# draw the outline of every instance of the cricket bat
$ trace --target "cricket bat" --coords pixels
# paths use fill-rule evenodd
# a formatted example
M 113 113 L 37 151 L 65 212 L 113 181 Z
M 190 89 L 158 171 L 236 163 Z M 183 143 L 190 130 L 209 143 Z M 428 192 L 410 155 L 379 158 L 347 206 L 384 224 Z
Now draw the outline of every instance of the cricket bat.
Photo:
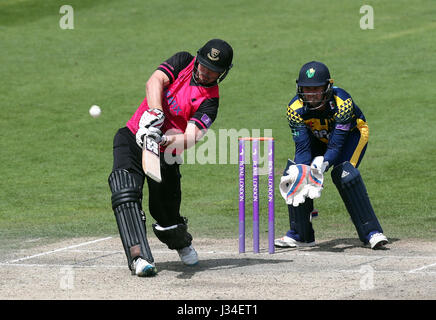
M 143 144 L 142 161 L 142 165 L 144 173 L 148 176 L 154 180 L 159 183 L 163 180 L 161 179 L 160 158 L 160 151 L 159 144 L 153 139 L 145 135 L 144 138 Z

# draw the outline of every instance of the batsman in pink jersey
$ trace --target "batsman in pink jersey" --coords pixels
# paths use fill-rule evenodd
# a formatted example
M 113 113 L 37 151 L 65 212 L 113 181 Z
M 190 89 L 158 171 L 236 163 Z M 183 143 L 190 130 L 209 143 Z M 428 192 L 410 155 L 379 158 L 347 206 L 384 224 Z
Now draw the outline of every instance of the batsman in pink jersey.
M 233 48 L 226 42 L 219 39 L 212 39 L 199 49 L 195 57 L 187 52 L 179 52 L 160 64 L 146 83 L 146 96 L 133 115 L 127 122 L 126 126 L 118 130 L 114 137 L 113 152 L 114 157 L 113 168 L 108 180 L 112 194 L 111 201 L 121 239 L 132 275 L 145 276 L 155 276 L 157 272 L 146 234 L 145 217 L 142 204 L 144 180 L 148 183 L 148 209 L 156 223 L 152 224 L 153 231 L 159 240 L 167 245 L 169 249 L 176 250 L 185 265 L 194 265 L 198 263 L 198 255 L 192 245 L 192 237 L 187 228 L 187 219 L 180 214 L 181 188 L 178 154 L 196 143 L 206 132 L 217 117 L 219 101 L 219 90 L 218 85 L 227 75 L 232 66 Z M 159 183 L 144 175 L 142 167 L 142 145 L 145 134 L 160 144 L 162 181 Z

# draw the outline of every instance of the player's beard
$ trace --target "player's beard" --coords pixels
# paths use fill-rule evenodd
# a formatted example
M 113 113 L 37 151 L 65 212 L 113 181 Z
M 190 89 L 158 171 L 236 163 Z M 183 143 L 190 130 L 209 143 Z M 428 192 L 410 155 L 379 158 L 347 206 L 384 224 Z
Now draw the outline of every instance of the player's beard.
M 205 83 L 201 81 L 200 80 L 199 75 L 199 71 L 197 67 L 197 64 L 194 64 L 194 66 L 192 74 L 193 81 L 200 86 L 205 87 L 211 87 L 217 84 L 217 81 L 213 81 L 210 83 Z
M 318 110 L 323 109 L 326 104 L 326 101 L 324 100 L 325 101 L 317 102 L 317 105 L 314 106 L 314 105 L 310 103 L 309 109 L 312 110 Z
M 310 94 L 305 94 L 306 105 L 307 105 L 310 110 L 317 110 L 321 109 L 325 106 L 327 101 L 325 98 L 325 94 L 322 94 L 322 96 L 320 100 L 311 100 L 307 99 L 307 96 L 311 97 L 310 96 Z

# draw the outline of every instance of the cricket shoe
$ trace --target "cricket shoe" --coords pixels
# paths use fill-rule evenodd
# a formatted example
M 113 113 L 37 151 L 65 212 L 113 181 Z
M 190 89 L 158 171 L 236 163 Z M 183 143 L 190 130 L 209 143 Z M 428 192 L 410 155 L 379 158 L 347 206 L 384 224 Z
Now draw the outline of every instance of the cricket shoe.
M 141 258 L 137 258 L 133 263 L 134 270 L 132 270 L 132 274 L 141 277 L 151 277 L 156 275 L 157 274 L 157 270 L 154 264 L 155 263 L 150 263 L 145 260 Z
M 370 233 L 370 236 L 369 243 L 372 249 L 376 250 L 381 248 L 388 243 L 388 241 L 387 237 L 382 234 L 384 233 L 375 232 L 377 233 Z
M 316 245 L 315 241 L 306 243 L 298 241 L 290 237 L 285 235 L 285 236 L 281 238 L 275 239 L 274 244 L 276 247 L 285 248 L 306 247 L 312 247 Z
M 185 265 L 192 266 L 196 265 L 198 262 L 198 257 L 197 253 L 191 244 L 190 246 L 180 249 L 177 250 L 178 253 L 181 260 Z

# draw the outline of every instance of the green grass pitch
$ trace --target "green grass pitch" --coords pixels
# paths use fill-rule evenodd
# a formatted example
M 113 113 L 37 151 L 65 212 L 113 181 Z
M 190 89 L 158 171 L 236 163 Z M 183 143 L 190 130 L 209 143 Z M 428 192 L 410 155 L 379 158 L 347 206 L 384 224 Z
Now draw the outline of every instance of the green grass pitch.
M 234 48 L 234 67 L 220 87 L 221 94 L 219 116 L 212 128 L 216 133 L 220 129 L 271 129 L 276 140 L 276 231 L 279 236 L 288 229 L 287 209 L 277 189 L 280 174 L 288 158 L 293 158 L 294 148 L 286 118 L 286 105 L 295 93 L 295 79 L 301 64 L 317 59 L 327 64 L 337 85 L 346 89 L 365 113 L 370 127 L 370 142 L 360 169 L 373 205 L 387 236 L 393 239 L 415 238 L 433 239 L 436 229 L 436 186 L 435 82 L 436 78 L 434 0 L 365 1 L 255 1 L 133 0 L 128 2 L 71 0 L 66 2 L 74 8 L 74 30 L 60 29 L 61 2 L 53 0 L 2 0 L 0 4 L 0 134 L 1 138 L 0 213 L 0 242 L 8 247 L 22 245 L 22 240 L 43 237 L 49 239 L 117 234 L 116 224 L 110 205 L 110 194 L 107 180 L 112 164 L 112 138 L 117 129 L 125 124 L 145 96 L 145 82 L 160 62 L 178 51 L 185 50 L 194 54 L 207 40 L 217 37 L 227 40 Z M 182 215 L 188 216 L 193 237 L 237 237 L 237 164 L 188 165 L 182 165 Z M 314 203 L 321 216 L 314 222 L 317 239 L 358 237 L 328 173 L 322 198 Z M 374 8 L 374 29 L 362 30 L 360 8 L 364 3 Z M 266 183 L 261 178 L 262 206 L 261 234 L 266 236 Z M 102 115 L 94 120 L 87 111 L 93 103 L 102 107 Z M 247 205 L 247 229 L 250 229 L 250 209 Z M 153 221 L 147 212 L 148 224 Z

